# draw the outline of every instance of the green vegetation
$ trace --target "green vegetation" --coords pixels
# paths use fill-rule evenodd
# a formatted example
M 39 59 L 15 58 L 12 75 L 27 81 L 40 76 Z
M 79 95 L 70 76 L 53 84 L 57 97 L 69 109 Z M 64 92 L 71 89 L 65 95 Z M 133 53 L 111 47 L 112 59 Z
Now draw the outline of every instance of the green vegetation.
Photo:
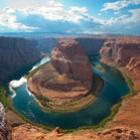
M 7 96 L 6 98 L 6 90 L 2 87 L 0 87 L 0 101 L 4 106 L 5 107 L 10 108 L 11 104 L 10 103 L 10 98 L 9 100 Z
M 129 88 L 130 92 L 130 93 L 126 95 L 126 97 L 129 96 L 131 96 L 135 94 L 136 92 L 134 86 L 134 84 L 131 78 L 129 77 L 128 76 L 128 75 L 124 73 L 123 76 L 124 77 L 127 84 Z

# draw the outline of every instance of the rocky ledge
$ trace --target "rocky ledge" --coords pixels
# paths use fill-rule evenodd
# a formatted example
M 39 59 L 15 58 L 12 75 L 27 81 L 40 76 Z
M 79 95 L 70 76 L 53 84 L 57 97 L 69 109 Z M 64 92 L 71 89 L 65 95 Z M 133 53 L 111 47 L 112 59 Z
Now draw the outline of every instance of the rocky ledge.
M 60 104 L 66 104 L 66 101 L 69 100 L 72 102 L 73 99 L 78 98 L 85 96 L 91 91 L 93 82 L 93 76 L 92 67 L 88 59 L 88 58 L 84 52 L 80 47 L 77 42 L 73 39 L 61 39 L 51 53 L 51 61 L 48 63 L 42 66 L 36 71 L 29 75 L 28 82 L 28 89 L 33 93 L 40 99 L 45 102 L 47 100 L 52 101 L 54 102 L 50 104 L 57 104 L 57 106 L 60 106 Z
M 7 122 L 6 119 L 5 115 L 5 111 L 4 107 L 0 102 L 0 140 L 11 140 L 11 135 L 12 131 L 11 133 L 11 128 Z
M 130 127 L 115 127 L 107 129 L 103 131 L 95 132 L 95 131 L 90 129 L 88 130 L 78 130 L 72 133 L 64 133 L 59 130 L 59 128 L 57 128 L 52 131 L 48 132 L 43 130 L 43 129 L 33 126 L 29 125 L 30 124 L 27 124 L 16 127 L 13 129 L 12 138 L 14 140 L 34 140 L 139 140 L 140 138 L 140 134 L 137 130 L 129 128 Z

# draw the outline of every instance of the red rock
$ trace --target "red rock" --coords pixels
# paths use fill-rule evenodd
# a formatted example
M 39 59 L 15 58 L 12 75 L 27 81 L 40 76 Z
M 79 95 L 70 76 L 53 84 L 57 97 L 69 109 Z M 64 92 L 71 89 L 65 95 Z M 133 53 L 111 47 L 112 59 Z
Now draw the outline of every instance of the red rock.
M 80 47 L 75 40 L 71 39 L 63 39 L 61 40 L 60 40 L 57 46 L 52 50 L 51 57 L 51 63 L 47 64 L 37 72 L 31 77 L 29 78 L 28 82 L 28 86 L 30 90 L 38 96 L 42 95 L 43 96 L 47 98 L 72 98 L 82 96 L 86 94 L 91 90 L 92 84 L 92 68 L 87 56 L 86 56 L 84 52 Z
M 101 60 L 104 61 L 115 64 L 116 65 L 122 66 L 126 66 L 133 57 L 139 57 L 140 53 L 140 42 L 135 42 L 131 39 L 130 41 L 126 41 L 125 39 L 117 39 L 114 41 L 115 40 L 109 41 L 107 41 L 104 45 L 100 51 L 101 56 Z
M 51 63 L 60 74 L 63 75 L 63 74 L 67 76 L 66 77 L 72 78 L 72 79 L 81 81 L 86 86 L 88 90 L 90 90 L 92 85 L 92 71 L 91 64 L 89 62 L 88 58 L 78 44 L 75 40 L 71 39 L 63 39 L 65 40 L 60 40 L 58 46 L 53 49 L 52 52 Z

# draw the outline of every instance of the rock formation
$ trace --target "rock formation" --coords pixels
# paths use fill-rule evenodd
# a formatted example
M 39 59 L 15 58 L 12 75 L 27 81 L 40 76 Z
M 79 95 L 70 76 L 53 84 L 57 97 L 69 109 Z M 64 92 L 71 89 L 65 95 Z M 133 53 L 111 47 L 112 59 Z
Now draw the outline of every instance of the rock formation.
M 117 39 L 117 38 L 114 40 L 106 41 L 103 46 L 101 50 L 100 49 L 101 60 L 104 61 L 108 62 L 121 66 L 125 66 L 130 62 L 128 61 L 132 61 L 132 59 L 140 57 L 140 43 L 139 39 L 131 38 L 128 40 L 127 38 L 121 39 Z
M 40 59 L 41 59 L 41 57 L 40 53 L 36 48 L 36 44 L 30 40 L 18 38 L 0 37 L 0 74 L 0 83 L 3 83 L 9 81 L 14 75 L 14 77 L 18 75 L 26 69 L 30 67 Z
M 138 80 L 140 76 L 140 42 L 139 38 L 131 37 L 133 38 L 114 39 L 116 40 L 107 41 L 104 45 L 100 51 L 101 59 L 102 62 L 113 65 L 117 66 L 122 67 L 132 80 L 135 79 L 134 81 Z M 140 83 L 140 82 L 135 82 L 135 86 L 137 89 Z
M 80 82 L 84 88 L 85 87 L 87 89 L 87 93 L 91 88 L 92 84 L 92 69 L 87 57 L 76 41 L 74 40 L 68 39 L 70 40 L 65 39 L 64 40 L 60 40 L 58 46 L 52 50 L 51 59 L 51 63 L 56 70 L 60 75 L 63 75 L 68 78 L 73 79 L 79 83 Z
M 30 90 L 38 96 L 41 95 L 47 98 L 72 98 L 86 95 L 91 89 L 92 85 L 92 70 L 91 65 L 89 62 L 88 58 L 80 47 L 75 40 L 71 39 L 64 39 L 60 40 L 57 46 L 52 50 L 51 57 L 51 63 L 47 64 L 28 79 L 28 86 Z
M 73 133 L 65 133 L 67 134 L 57 131 L 57 129 L 53 130 L 54 131 L 47 132 L 43 130 L 40 128 L 26 124 L 27 125 L 22 125 L 14 128 L 13 130 L 12 137 L 13 140 L 33 140 L 39 139 L 40 140 L 139 140 L 140 138 L 140 134 L 137 130 L 129 128 L 130 127 L 116 127 L 110 128 L 106 130 L 98 132 L 94 132 L 96 131 L 90 129 L 88 130 L 78 130 Z
M 100 51 L 101 57 L 101 61 L 107 64 L 112 64 L 110 65 L 116 66 L 124 73 L 129 77 L 128 81 L 132 89 L 131 88 L 131 93 L 133 90 L 135 91 L 134 96 L 130 96 L 127 100 L 123 100 L 122 106 L 120 108 L 118 112 L 110 123 L 109 123 L 111 127 L 120 125 L 123 126 L 128 126 L 132 128 L 137 129 L 140 131 L 140 117 L 139 119 L 140 113 L 139 109 L 140 107 L 140 103 L 139 105 L 140 99 L 140 37 L 128 37 L 130 38 L 117 39 L 116 40 L 107 42 Z
M 5 117 L 5 111 L 4 107 L 0 102 L 0 140 L 11 140 L 11 131 L 10 127 L 7 123 Z

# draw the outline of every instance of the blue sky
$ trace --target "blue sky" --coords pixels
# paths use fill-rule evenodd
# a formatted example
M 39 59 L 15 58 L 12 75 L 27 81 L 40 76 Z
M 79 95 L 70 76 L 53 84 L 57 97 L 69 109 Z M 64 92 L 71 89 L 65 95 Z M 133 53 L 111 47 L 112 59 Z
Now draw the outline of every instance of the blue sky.
M 140 0 L 82 0 L 27 0 L 29 1 L 23 0 L 0 0 L 0 32 L 59 32 L 66 33 L 97 34 L 107 33 L 114 34 L 123 34 L 136 35 L 140 35 Z

